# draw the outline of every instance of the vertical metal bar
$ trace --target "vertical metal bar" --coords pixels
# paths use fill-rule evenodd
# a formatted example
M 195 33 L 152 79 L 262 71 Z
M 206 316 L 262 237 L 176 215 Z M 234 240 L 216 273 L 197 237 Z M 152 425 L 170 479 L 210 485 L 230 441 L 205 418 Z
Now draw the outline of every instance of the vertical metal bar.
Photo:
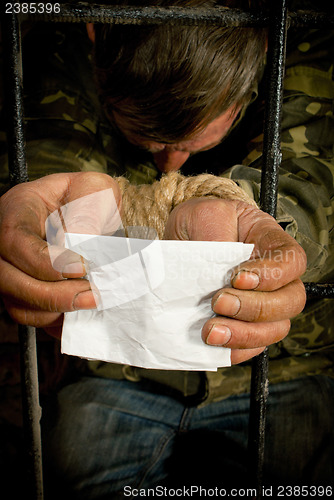
M 265 119 L 263 157 L 260 202 L 261 209 L 275 217 L 276 213 L 278 181 L 278 170 L 281 160 L 280 137 L 283 89 L 283 83 L 285 64 L 287 25 L 287 11 L 286 0 L 275 0 L 271 5 L 271 10 L 268 43 L 268 59 L 267 68 L 268 74 Z M 253 360 L 252 368 L 249 439 L 250 475 L 255 478 L 258 495 L 257 499 L 262 497 L 263 469 L 264 456 L 266 405 L 268 394 L 268 349 Z
M 25 325 L 19 325 L 20 360 L 21 364 L 22 405 L 24 428 L 24 436 L 26 444 L 27 472 L 26 479 L 30 494 L 28 497 L 37 500 L 43 500 L 43 494 L 42 455 L 40 422 L 41 414 L 41 409 L 39 403 L 39 392 L 37 362 L 36 335 L 36 329 Z
M 285 67 L 286 44 L 287 28 L 287 15 L 286 0 L 275 0 L 271 12 L 272 16 L 269 29 L 268 46 L 268 64 L 267 62 L 268 74 L 265 119 L 263 154 L 263 160 L 260 201 L 261 209 L 267 212 L 274 217 L 276 216 L 278 177 L 278 171 L 281 161 L 281 150 L 280 146 L 281 136 L 281 123 L 283 91 L 283 83 Z
M 25 144 L 23 124 L 22 71 L 21 41 L 20 30 L 20 26 L 16 14 L 2 14 L 2 25 L 4 49 L 4 82 L 6 101 L 5 100 L 6 108 L 8 156 L 10 171 L 10 181 L 12 185 L 28 181 L 28 177 L 25 153 Z
M 4 66 L 7 124 L 8 155 L 11 185 L 27 181 L 28 177 L 25 152 L 25 144 L 23 118 L 21 38 L 20 31 L 20 25 L 16 15 L 12 14 L 7 14 L 2 17 L 2 30 L 4 46 Z M 19 325 L 19 336 L 21 363 L 22 401 L 24 434 L 27 452 L 27 463 L 28 497 L 38 500 L 43 500 L 42 460 L 41 455 L 41 439 L 40 424 L 41 410 L 39 402 L 36 339 L 36 332 L 35 328 Z

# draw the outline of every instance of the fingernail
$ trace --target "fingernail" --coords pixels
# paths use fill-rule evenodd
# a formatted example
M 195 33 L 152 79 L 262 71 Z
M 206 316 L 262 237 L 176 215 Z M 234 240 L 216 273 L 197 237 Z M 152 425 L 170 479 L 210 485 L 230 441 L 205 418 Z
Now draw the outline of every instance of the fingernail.
M 260 278 L 259 277 L 256 273 L 250 271 L 244 270 L 242 270 L 237 273 L 238 274 L 234 277 L 232 282 L 233 286 L 242 286 L 242 288 L 253 289 L 254 289 L 258 286 L 260 282 Z
M 62 270 L 62 274 L 64 278 L 69 277 L 74 277 L 73 275 L 81 276 L 85 276 L 86 274 L 86 270 L 83 262 L 82 261 L 78 262 L 79 261 L 75 262 L 69 263 L 64 266 Z
M 98 295 L 93 291 L 89 290 L 88 291 L 82 292 L 77 295 L 74 299 L 73 303 L 73 307 L 75 310 L 84 309 L 94 309 L 96 308 L 99 301 Z
M 213 310 L 218 314 L 229 316 L 236 316 L 239 311 L 241 307 L 241 303 L 239 297 L 230 293 L 224 292 L 219 295 L 213 305 Z
M 231 338 L 231 332 L 229 328 L 223 325 L 213 325 L 206 339 L 206 343 L 210 345 L 219 346 L 224 346 Z

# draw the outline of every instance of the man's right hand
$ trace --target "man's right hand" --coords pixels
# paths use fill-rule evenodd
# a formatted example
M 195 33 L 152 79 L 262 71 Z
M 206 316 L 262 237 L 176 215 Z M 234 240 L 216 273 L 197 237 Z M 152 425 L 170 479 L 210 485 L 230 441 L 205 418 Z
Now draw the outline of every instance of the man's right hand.
M 49 334 L 60 338 L 64 312 L 80 309 L 91 309 L 96 307 L 95 297 L 87 280 L 82 279 L 86 273 L 83 261 L 79 255 L 64 248 L 64 231 L 93 234 L 111 234 L 121 225 L 120 214 L 121 196 L 117 183 L 108 175 L 94 172 L 53 174 L 32 182 L 17 185 L 0 198 L 0 292 L 7 310 L 13 319 L 19 323 L 44 328 Z M 45 223 L 50 214 L 57 211 L 61 214 L 61 226 L 55 229 L 51 248 L 46 240 Z M 81 197 L 97 193 L 93 203 L 82 202 Z M 66 205 L 65 211 L 58 211 Z

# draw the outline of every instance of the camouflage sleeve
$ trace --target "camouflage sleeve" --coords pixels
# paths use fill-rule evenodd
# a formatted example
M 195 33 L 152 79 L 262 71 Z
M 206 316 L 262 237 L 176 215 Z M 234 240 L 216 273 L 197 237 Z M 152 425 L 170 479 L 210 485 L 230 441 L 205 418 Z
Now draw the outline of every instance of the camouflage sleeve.
M 109 135 L 107 142 L 101 122 L 101 114 L 90 63 L 90 43 L 83 26 L 71 25 L 53 25 L 40 23 L 31 27 L 23 40 L 23 67 L 26 150 L 29 180 L 33 180 L 44 175 L 60 172 L 94 170 L 119 175 L 122 163 L 121 153 L 116 138 Z M 8 168 L 4 110 L 1 110 L 0 121 L 0 182 L 3 191 L 8 187 Z M 105 153 L 107 145 L 109 155 Z
M 100 105 L 95 85 L 91 62 L 91 46 L 84 25 L 39 23 L 29 29 L 23 41 L 23 71 L 25 130 L 27 145 L 26 150 L 29 180 L 33 180 L 44 175 L 60 172 L 93 170 L 108 173 L 114 176 L 126 175 L 133 184 L 151 183 L 157 176 L 157 169 L 153 163 L 152 158 L 125 142 L 124 138 L 107 123 Z M 1 105 L 2 88 L 0 86 L 0 190 L 8 189 L 7 144 L 5 130 L 5 117 Z
M 334 163 L 333 153 L 334 133 L 333 107 L 334 101 L 333 62 L 334 43 L 333 34 L 319 33 L 314 30 L 298 41 L 296 49 L 289 54 L 284 85 L 283 117 L 282 124 L 282 162 L 279 174 L 279 185 L 277 219 L 283 226 L 301 245 L 305 249 L 308 259 L 308 267 L 304 277 L 305 281 L 325 281 L 334 278 L 333 231 L 333 203 L 334 189 L 333 185 Z M 262 134 L 250 142 L 248 155 L 241 165 L 237 165 L 222 174 L 233 179 L 258 201 L 260 189 L 260 171 L 262 160 Z

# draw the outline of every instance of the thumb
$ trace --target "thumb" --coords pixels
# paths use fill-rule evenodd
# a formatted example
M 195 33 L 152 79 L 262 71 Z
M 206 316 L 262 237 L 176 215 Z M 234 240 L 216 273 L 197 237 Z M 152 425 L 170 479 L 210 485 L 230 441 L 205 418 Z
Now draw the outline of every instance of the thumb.
M 177 206 L 171 213 L 166 225 L 165 232 L 165 239 L 193 240 L 194 241 L 238 241 L 238 226 L 237 207 L 241 201 L 204 198 L 199 198 L 187 201 Z
M 72 177 L 70 184 L 58 208 L 50 214 L 46 221 L 45 227 L 46 233 L 46 238 L 49 245 L 49 252 L 53 265 L 58 267 L 63 260 L 59 254 L 59 250 L 65 246 L 65 233 L 77 233 L 95 235 L 109 235 L 113 234 L 122 227 L 121 214 L 121 195 L 117 182 L 108 175 L 92 172 L 84 172 Z M 59 249 L 53 253 L 52 249 Z M 55 254 L 56 258 L 52 258 Z
M 121 196 L 119 188 L 115 180 L 108 175 L 92 172 L 86 172 L 73 177 L 65 194 L 58 208 L 49 215 L 46 222 L 46 233 L 48 244 L 64 245 L 64 233 L 68 232 L 88 234 L 112 234 L 122 226 L 121 217 Z

